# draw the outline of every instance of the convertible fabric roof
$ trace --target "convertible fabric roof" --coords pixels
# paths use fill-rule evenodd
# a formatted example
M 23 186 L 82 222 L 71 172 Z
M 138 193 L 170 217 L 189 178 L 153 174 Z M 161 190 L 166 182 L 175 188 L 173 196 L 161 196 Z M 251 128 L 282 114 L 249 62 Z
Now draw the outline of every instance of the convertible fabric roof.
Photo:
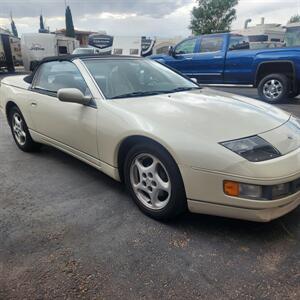
M 132 56 L 118 55 L 109 55 L 81 54 L 75 54 L 73 55 L 67 55 L 57 56 L 47 57 L 43 59 L 37 64 L 32 72 L 27 76 L 23 79 L 28 83 L 32 83 L 33 78 L 36 72 L 40 65 L 47 62 L 58 61 L 72 61 L 75 59 L 89 59 L 87 58 L 97 59 L 144 59 L 141 57 Z
M 122 58 L 129 59 L 141 59 L 142 57 L 131 56 L 119 55 L 114 55 L 88 54 L 74 54 L 72 55 L 67 55 L 57 56 L 47 57 L 42 60 L 41 61 L 40 63 L 55 61 L 71 61 L 78 58 L 81 59 L 93 58 L 102 59 L 108 59 L 106 58 L 114 59 L 118 59 Z

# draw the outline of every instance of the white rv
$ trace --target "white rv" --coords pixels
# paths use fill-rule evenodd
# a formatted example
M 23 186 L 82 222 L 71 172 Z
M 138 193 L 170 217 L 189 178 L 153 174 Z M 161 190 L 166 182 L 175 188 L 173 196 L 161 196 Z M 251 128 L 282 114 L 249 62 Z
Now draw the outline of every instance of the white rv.
M 53 34 L 41 33 L 34 33 L 32 34 L 23 34 L 21 38 L 21 45 L 23 61 L 24 67 L 26 71 L 30 71 L 34 69 L 35 65 L 41 60 L 46 57 L 70 54 L 77 48 L 79 47 L 79 42 L 75 38 L 71 38 L 63 36 Z

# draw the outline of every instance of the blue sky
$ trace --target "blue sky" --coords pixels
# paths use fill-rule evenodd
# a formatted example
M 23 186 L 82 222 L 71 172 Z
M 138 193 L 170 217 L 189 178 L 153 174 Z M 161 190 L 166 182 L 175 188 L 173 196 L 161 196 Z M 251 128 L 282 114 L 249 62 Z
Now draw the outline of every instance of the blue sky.
M 96 31 L 103 30 L 110 34 L 119 35 L 136 35 L 159 36 L 186 36 L 190 34 L 188 27 L 191 16 L 190 14 L 193 6 L 195 5 L 196 0 L 67 0 L 66 2 L 71 6 L 75 27 L 79 29 Z M 46 25 L 52 30 L 59 29 L 64 27 L 64 18 L 65 0 L 26 0 L 0 0 L 0 26 L 5 27 L 9 27 L 9 19 L 10 11 L 12 11 L 19 33 L 30 32 L 37 32 L 39 24 L 38 16 L 42 11 L 46 21 Z M 300 13 L 300 0 L 240 0 L 237 9 L 237 18 L 233 24 L 233 28 L 237 29 L 242 27 L 244 22 L 247 18 L 252 18 L 252 26 L 260 22 L 261 17 L 265 17 L 267 23 L 278 23 L 285 24 L 290 17 L 296 13 Z

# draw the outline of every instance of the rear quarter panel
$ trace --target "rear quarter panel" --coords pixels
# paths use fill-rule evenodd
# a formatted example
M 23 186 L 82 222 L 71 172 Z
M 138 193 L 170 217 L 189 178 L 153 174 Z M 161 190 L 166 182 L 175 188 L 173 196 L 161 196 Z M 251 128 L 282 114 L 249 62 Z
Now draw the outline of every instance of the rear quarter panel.
M 253 66 L 254 71 L 256 76 L 256 71 L 258 70 L 260 65 L 264 63 L 271 62 L 288 61 L 293 63 L 295 69 L 297 82 L 298 81 L 299 83 L 300 77 L 300 49 L 299 47 L 295 48 L 280 48 L 271 50 L 267 50 L 261 51 L 256 54 Z M 280 70 L 278 70 L 278 73 L 280 73 Z
M 11 77 L 5 78 L 1 81 L 0 94 L 0 104 L 1 110 L 5 117 L 8 117 L 6 113 L 6 108 L 9 102 L 11 102 L 17 105 L 24 117 L 28 127 L 31 128 L 32 123 L 30 115 L 30 101 L 32 92 L 28 89 L 30 85 L 23 80 L 23 76 L 15 76 Z
M 225 67 L 224 78 L 225 83 L 242 84 L 255 84 L 256 76 L 258 70 L 260 65 L 264 63 L 272 62 L 289 61 L 293 63 L 296 71 L 296 76 L 299 82 L 300 76 L 300 48 L 286 48 L 266 49 L 248 50 L 244 50 L 228 51 L 227 54 Z M 280 73 L 280 70 L 277 71 Z

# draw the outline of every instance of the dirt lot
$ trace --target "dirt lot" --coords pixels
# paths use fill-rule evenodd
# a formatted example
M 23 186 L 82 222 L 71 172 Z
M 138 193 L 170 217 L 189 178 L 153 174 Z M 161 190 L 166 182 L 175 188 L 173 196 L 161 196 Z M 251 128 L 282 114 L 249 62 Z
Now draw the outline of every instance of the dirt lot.
M 96 170 L 65 154 L 47 146 L 36 154 L 26 154 L 19 151 L 14 143 L 4 118 L 0 117 L 0 299 L 188 299 L 300 299 L 300 208 L 280 219 L 267 224 L 260 224 L 209 216 L 187 214 L 172 223 L 159 223 L 144 216 L 134 205 L 122 186 Z M 299 104 L 295 103 L 282 106 L 300 116 Z

